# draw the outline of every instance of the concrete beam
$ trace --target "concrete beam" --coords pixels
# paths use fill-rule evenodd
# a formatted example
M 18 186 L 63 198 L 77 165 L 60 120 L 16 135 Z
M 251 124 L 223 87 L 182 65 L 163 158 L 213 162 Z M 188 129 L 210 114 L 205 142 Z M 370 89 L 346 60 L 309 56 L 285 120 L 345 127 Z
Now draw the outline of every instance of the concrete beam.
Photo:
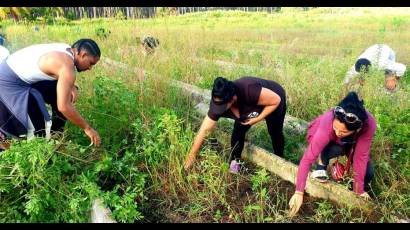
M 242 64 L 231 62 L 220 60 L 211 60 L 204 58 L 196 57 L 195 60 L 201 63 L 211 64 L 215 64 L 219 67 L 224 69 L 228 71 L 232 71 L 236 69 L 243 69 L 250 72 L 255 71 L 262 69 L 266 69 L 268 68 L 274 70 L 277 75 L 284 76 L 285 74 L 283 69 L 279 64 L 262 67 L 259 67 L 251 65 L 246 64 Z
M 245 64 L 240 64 L 226 61 L 220 60 L 214 60 L 214 61 L 204 58 L 199 58 L 199 57 L 194 60 L 197 60 L 199 62 L 205 63 L 207 64 L 212 63 L 210 64 L 215 64 L 220 67 L 225 69 L 226 70 L 231 71 L 240 68 L 245 69 L 251 71 L 253 71 L 257 69 L 257 67 Z
M 343 186 L 334 182 L 330 181 L 327 183 L 321 183 L 310 178 L 310 172 L 306 184 L 306 192 L 311 196 L 331 200 L 338 203 L 352 208 L 355 207 L 359 207 L 366 212 L 370 212 L 374 206 L 371 202 L 367 202 L 360 198 L 354 193 Z M 261 148 L 246 142 L 245 152 L 244 150 L 242 154 L 242 158 L 246 159 L 262 167 L 275 174 L 284 180 L 288 181 L 295 184 L 297 174 L 298 166 Z M 202 115 L 206 115 L 208 110 L 209 104 L 201 102 L 194 107 Z
M 112 218 L 112 214 L 110 210 L 104 206 L 100 198 L 98 198 L 93 201 L 91 212 L 91 222 L 94 223 L 116 223 L 116 221 Z
M 325 183 L 321 183 L 310 178 L 310 172 L 306 184 L 306 192 L 311 196 L 331 200 L 345 206 L 359 208 L 369 213 L 374 208 L 374 204 L 364 200 L 359 197 L 353 192 L 349 190 L 345 187 L 332 181 Z M 295 184 L 297 174 L 298 166 L 279 157 L 263 149 L 249 143 L 246 143 L 246 151 L 243 151 L 242 156 L 245 159 L 249 160 L 258 165 L 277 175 L 283 179 L 292 183 Z
M 193 99 L 202 110 L 206 108 L 204 104 L 208 104 L 211 99 L 211 90 L 203 89 L 199 88 L 199 87 L 175 80 L 171 80 L 172 85 L 181 89 Z M 303 134 L 307 128 L 308 122 L 289 115 L 286 115 L 284 123 L 284 128 L 290 131 L 290 133 L 297 134 Z M 110 65 L 130 71 L 136 73 L 136 74 L 147 73 L 144 69 L 131 67 L 123 63 L 107 58 L 102 58 L 102 61 Z M 157 74 L 149 74 L 152 76 L 160 78 L 161 76 Z M 204 112 L 203 115 L 205 115 L 208 113 Z
M 189 94 L 191 98 L 192 99 L 197 103 L 207 103 L 209 106 L 209 102 L 211 99 L 211 91 L 206 89 L 202 89 L 196 86 L 185 83 L 180 81 L 172 80 L 171 84 L 175 87 L 182 89 L 185 93 L 185 94 Z

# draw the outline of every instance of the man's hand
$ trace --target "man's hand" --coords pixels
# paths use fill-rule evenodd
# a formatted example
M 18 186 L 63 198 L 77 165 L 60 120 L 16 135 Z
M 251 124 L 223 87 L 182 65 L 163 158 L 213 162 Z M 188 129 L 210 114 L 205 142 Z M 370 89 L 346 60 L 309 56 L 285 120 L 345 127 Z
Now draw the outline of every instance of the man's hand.
M 91 142 L 91 144 L 94 144 L 95 146 L 99 146 L 101 142 L 100 136 L 99 136 L 98 132 L 93 129 L 93 128 L 89 126 L 90 127 L 85 128 L 84 131 L 86 135 L 90 138 Z
M 78 95 L 78 90 L 76 86 L 75 86 L 73 87 L 72 88 L 71 94 L 72 96 L 72 100 L 71 100 L 73 104 L 77 101 Z
M 190 154 L 189 154 L 186 159 L 184 164 L 184 168 L 186 171 L 189 170 L 192 166 L 195 160 L 195 156 Z
M 289 202 L 289 207 L 290 209 L 289 213 L 289 217 L 294 217 L 298 212 L 303 202 L 303 193 L 298 191 L 296 191 L 294 195 L 291 198 Z
M 184 169 L 187 170 L 191 168 L 200 149 L 204 141 L 206 136 L 214 129 L 216 125 L 216 121 L 213 120 L 207 116 L 206 116 L 203 121 L 201 125 L 200 129 L 198 133 L 194 139 L 191 149 L 185 161 L 184 165 Z
M 248 119 L 243 122 L 240 123 L 243 125 L 253 125 L 259 122 L 260 120 L 257 116 L 256 118 L 252 118 Z

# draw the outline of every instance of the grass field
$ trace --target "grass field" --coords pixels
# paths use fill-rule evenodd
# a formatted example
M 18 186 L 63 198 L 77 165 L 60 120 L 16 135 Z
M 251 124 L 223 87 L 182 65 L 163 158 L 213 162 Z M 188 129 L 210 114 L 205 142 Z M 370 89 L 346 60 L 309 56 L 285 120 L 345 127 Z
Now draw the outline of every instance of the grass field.
M 29 142 L 14 143 L 12 148 L 0 155 L 0 222 L 88 222 L 91 200 L 98 196 L 103 197 L 105 204 L 113 210 L 113 215 L 119 222 L 396 222 L 396 217 L 410 219 L 410 99 L 410 74 L 406 72 L 396 93 L 390 94 L 383 90 L 383 72 L 373 72 L 367 77 L 365 86 L 360 89 L 366 108 L 377 118 L 378 126 L 371 153 L 376 173 L 372 186 L 375 194 L 376 209 L 371 213 L 339 206 L 329 201 L 307 197 L 299 215 L 294 219 L 287 218 L 287 204 L 294 190 L 294 186 L 248 162 L 244 173 L 240 175 L 228 174 L 229 137 L 232 127 L 224 119 L 216 132 L 207 139 L 194 168 L 189 174 L 183 171 L 183 163 L 202 118 L 196 114 L 189 98 L 168 85 L 172 78 L 210 90 L 214 77 L 223 76 L 233 80 L 242 76 L 257 76 L 276 81 L 283 85 L 287 93 L 288 114 L 309 121 L 337 104 L 347 92 L 342 83 L 345 74 L 362 50 L 375 43 L 386 43 L 395 50 L 397 61 L 409 65 L 410 9 L 377 8 L 373 9 L 321 8 L 305 11 L 284 8 L 282 12 L 276 14 L 215 11 L 152 19 L 130 20 L 99 19 L 68 22 L 41 27 L 39 32 L 34 31 L 34 24 L 16 24 L 4 20 L 10 52 L 32 44 L 54 41 L 72 44 L 78 39 L 86 37 L 95 39 L 101 48 L 102 56 L 144 69 L 150 73 L 143 82 L 138 75 L 101 63 L 92 70 L 78 75 L 77 80 L 82 90 L 76 107 L 101 135 L 103 143 L 101 148 L 88 147 L 88 140 L 79 128 L 68 123 L 66 131 L 50 142 L 40 139 Z M 159 38 L 161 45 L 153 56 L 144 57 L 135 38 L 149 33 Z M 304 143 L 304 136 L 296 136 L 286 133 L 286 159 L 297 164 L 302 154 L 297 145 Z M 248 140 L 272 151 L 265 125 L 260 124 L 249 131 Z M 105 38 L 95 35 L 98 28 L 108 29 L 112 32 Z M 236 68 L 224 68 L 216 64 L 217 60 L 237 64 Z M 162 78 L 149 78 L 156 73 Z

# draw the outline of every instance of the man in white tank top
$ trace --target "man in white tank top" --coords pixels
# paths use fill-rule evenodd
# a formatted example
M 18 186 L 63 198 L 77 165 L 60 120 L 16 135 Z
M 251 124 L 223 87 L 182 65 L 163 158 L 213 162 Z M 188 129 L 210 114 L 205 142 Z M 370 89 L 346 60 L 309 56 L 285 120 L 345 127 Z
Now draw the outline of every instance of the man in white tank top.
M 344 80 L 344 84 L 348 85 L 355 76 L 359 75 L 360 71 L 368 72 L 370 66 L 372 66 L 378 70 L 383 70 L 385 73 L 385 85 L 386 89 L 391 90 L 396 89 L 397 81 L 403 76 L 406 69 L 406 65 L 396 62 L 396 55 L 394 51 L 388 45 L 382 44 L 375 44 L 366 49 L 357 59 L 355 63 L 347 73 Z M 361 80 L 359 84 L 363 84 L 363 80 Z
M 76 76 L 75 69 L 79 72 L 89 70 L 99 61 L 101 54 L 99 47 L 92 39 L 80 39 L 71 46 L 62 43 L 42 44 L 30 46 L 17 51 L 9 56 L 5 62 L 0 65 L 0 107 L 3 105 L 0 118 L 8 116 L 13 119 L 16 118 L 16 125 L 14 127 L 20 129 L 24 126 L 27 130 L 29 126 L 24 116 L 18 114 L 25 110 L 36 131 L 45 129 L 44 118 L 48 116 L 43 112 L 44 106 L 41 102 L 42 100 L 35 96 L 31 91 L 38 91 L 44 100 L 43 102 L 50 104 L 53 111 L 53 124 L 51 129 L 55 131 L 60 131 L 64 126 L 66 119 L 83 129 L 86 134 L 94 145 L 98 146 L 101 142 L 99 134 L 81 116 L 74 105 L 77 95 L 77 88 L 75 85 Z M 28 88 L 29 94 L 27 102 L 24 98 L 20 98 L 8 90 L 10 85 L 14 87 L 14 90 L 21 88 Z M 3 133 L 13 133 L 13 126 L 9 124 L 4 124 L 6 121 L 0 119 L 0 126 Z M 24 101 L 18 105 L 13 105 L 13 101 L 20 101 Z M 20 122 L 22 127 L 17 127 Z
M 2 60 L 5 60 L 9 55 L 10 54 L 8 49 L 1 45 L 0 46 L 0 63 L 4 61 Z

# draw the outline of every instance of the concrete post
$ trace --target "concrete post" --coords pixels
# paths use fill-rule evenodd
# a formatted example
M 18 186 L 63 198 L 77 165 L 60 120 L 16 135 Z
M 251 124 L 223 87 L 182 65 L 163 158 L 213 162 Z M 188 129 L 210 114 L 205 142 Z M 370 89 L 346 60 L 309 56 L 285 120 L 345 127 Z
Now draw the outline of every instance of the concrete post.
M 94 223 L 116 223 L 116 221 L 112 218 L 111 213 L 111 212 L 108 208 L 104 207 L 102 202 L 100 198 L 98 198 L 93 201 L 91 212 L 91 222 Z

